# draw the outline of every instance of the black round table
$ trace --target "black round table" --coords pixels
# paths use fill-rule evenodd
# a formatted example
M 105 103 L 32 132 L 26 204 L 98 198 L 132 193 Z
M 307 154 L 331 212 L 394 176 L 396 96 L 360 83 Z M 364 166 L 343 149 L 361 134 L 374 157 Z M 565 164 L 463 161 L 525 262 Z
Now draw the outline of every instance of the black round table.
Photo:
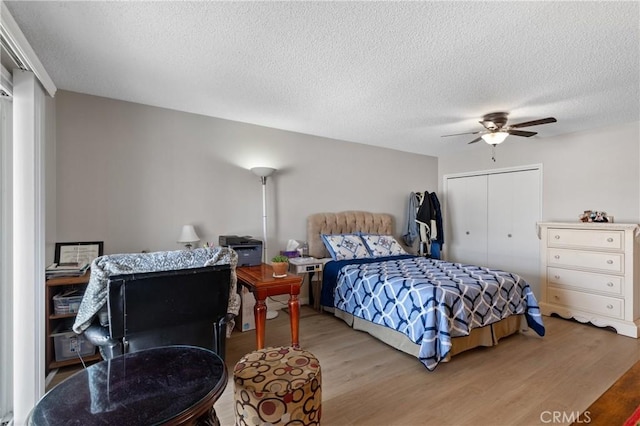
M 42 397 L 29 415 L 29 425 L 86 425 L 101 424 L 124 425 L 192 424 L 203 418 L 207 418 L 213 410 L 213 405 L 222 393 L 227 383 L 227 371 L 223 360 L 211 350 L 190 346 L 166 346 L 130 353 L 92 365 L 80 371 L 59 384 Z

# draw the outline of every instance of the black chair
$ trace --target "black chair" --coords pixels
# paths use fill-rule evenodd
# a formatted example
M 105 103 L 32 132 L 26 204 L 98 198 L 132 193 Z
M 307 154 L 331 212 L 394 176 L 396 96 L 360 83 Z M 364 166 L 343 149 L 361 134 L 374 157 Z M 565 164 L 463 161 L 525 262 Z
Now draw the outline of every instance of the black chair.
M 226 323 L 234 317 L 227 313 L 229 299 L 231 270 L 229 265 L 214 266 L 158 272 L 126 274 L 110 277 L 108 285 L 108 326 L 101 326 L 97 318 L 84 333 L 87 340 L 100 348 L 103 359 L 109 359 L 122 354 L 160 346 L 177 345 L 190 345 L 211 349 L 224 359 L 226 335 Z

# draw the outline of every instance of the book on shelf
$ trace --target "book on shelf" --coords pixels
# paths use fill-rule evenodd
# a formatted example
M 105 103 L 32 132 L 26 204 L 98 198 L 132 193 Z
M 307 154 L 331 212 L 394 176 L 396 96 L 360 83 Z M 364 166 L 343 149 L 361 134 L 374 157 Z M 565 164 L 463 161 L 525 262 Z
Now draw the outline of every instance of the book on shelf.
M 87 263 L 79 264 L 61 264 L 53 263 L 47 267 L 45 271 L 46 278 L 66 277 L 83 276 L 88 270 L 91 265 Z

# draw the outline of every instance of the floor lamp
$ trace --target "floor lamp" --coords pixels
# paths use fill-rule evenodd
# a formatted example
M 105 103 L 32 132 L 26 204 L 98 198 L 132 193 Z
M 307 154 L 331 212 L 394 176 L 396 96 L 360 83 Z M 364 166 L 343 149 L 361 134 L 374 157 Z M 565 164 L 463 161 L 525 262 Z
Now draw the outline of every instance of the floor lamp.
M 263 241 L 263 248 L 262 259 L 263 263 L 267 263 L 267 257 L 268 253 L 267 248 L 267 216 L 266 193 L 266 184 L 268 176 L 272 175 L 277 169 L 266 167 L 255 167 L 250 169 L 254 174 L 260 177 L 262 186 L 262 203 Z M 267 311 L 267 319 L 272 319 L 278 316 L 278 311 Z

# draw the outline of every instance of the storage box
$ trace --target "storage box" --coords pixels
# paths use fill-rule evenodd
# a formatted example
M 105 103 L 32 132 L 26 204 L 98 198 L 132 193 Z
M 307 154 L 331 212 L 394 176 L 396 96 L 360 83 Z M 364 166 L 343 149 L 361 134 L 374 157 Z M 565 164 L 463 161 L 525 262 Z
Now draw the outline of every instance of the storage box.
M 67 292 L 61 293 L 54 296 L 53 295 L 54 311 L 56 315 L 62 315 L 66 314 L 77 313 L 81 302 L 83 298 L 84 293 L 78 290 L 73 290 Z
M 255 317 L 254 312 L 255 298 L 253 294 L 246 287 L 242 286 L 240 293 L 241 301 L 241 305 L 238 316 L 236 318 L 236 328 L 240 331 L 249 331 L 255 329 Z
M 285 257 L 291 258 L 295 258 L 299 257 L 300 253 L 296 250 L 292 251 L 280 251 L 280 255 L 287 256 Z
M 63 361 L 78 358 L 78 356 L 89 356 L 95 354 L 95 346 L 88 341 L 83 335 L 78 335 L 70 330 L 56 331 L 50 335 L 54 338 L 54 349 L 56 361 Z

